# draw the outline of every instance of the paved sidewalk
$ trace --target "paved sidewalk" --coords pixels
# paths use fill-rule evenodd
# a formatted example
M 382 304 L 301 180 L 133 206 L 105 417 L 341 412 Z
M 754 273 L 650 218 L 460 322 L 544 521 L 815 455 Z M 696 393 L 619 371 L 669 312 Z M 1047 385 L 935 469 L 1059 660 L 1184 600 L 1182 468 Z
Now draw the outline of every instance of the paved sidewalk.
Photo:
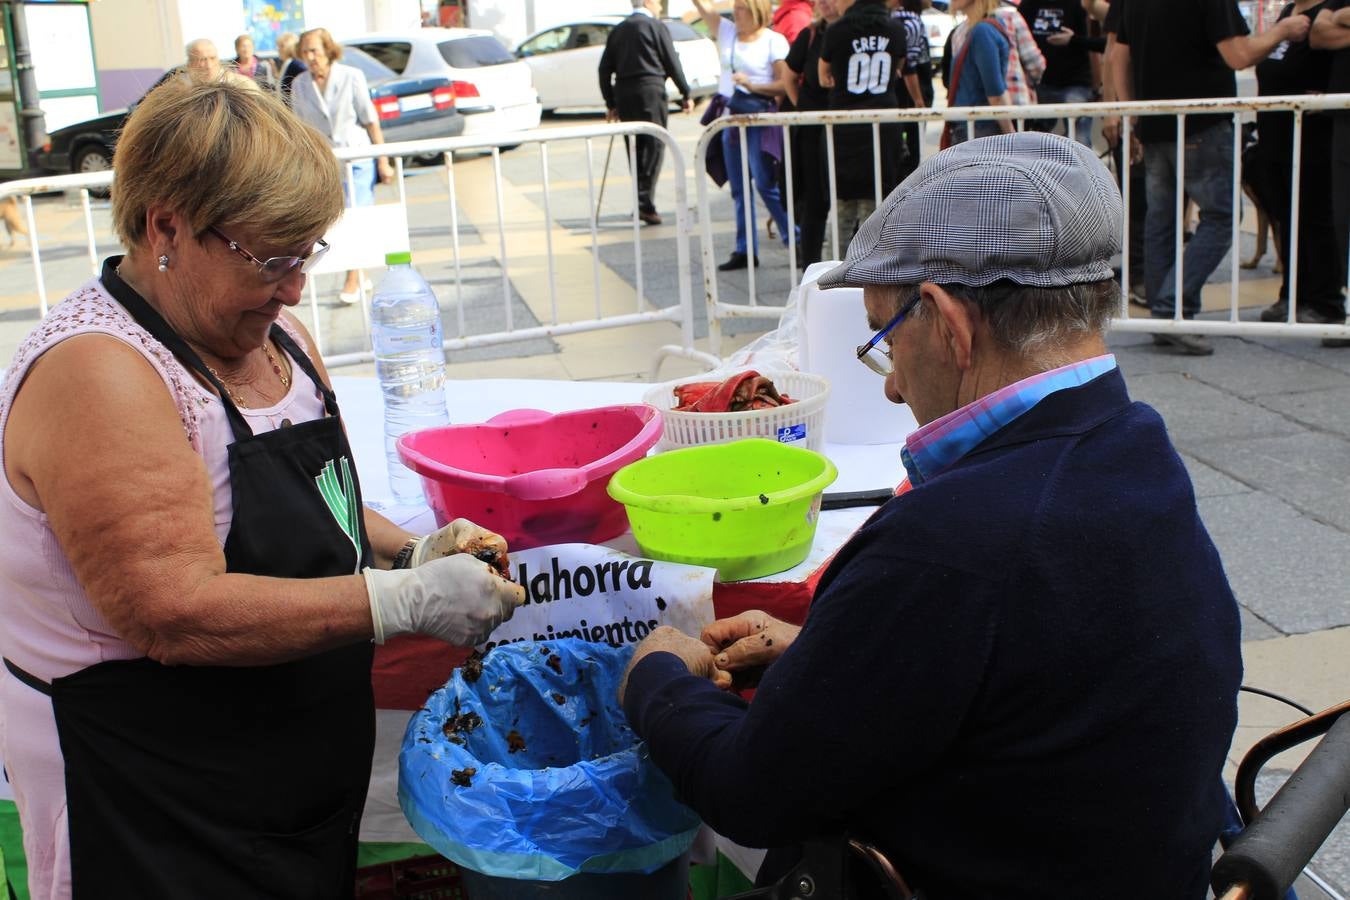
M 1246 681 L 1320 710 L 1350 697 L 1350 350 L 1322 349 L 1314 340 L 1217 338 L 1212 358 L 1180 357 L 1153 346 L 1147 335 L 1119 334 L 1110 340 L 1134 397 L 1159 409 L 1193 477 L 1201 513 L 1218 546 L 1242 609 Z M 460 235 L 467 279 L 453 302 L 447 225 L 438 170 L 415 170 L 408 187 L 416 260 L 441 293 L 443 305 L 459 304 L 470 321 L 491 322 L 499 315 L 502 284 L 488 159 L 456 162 L 463 183 Z M 451 377 L 460 380 L 488 377 L 644 380 L 657 347 L 678 340 L 676 327 L 665 323 L 472 351 L 452 358 Z M 542 208 L 538 156 L 524 148 L 503 156 L 513 311 L 517 324 L 548 321 L 551 299 L 546 273 L 539 262 Z M 605 196 L 595 269 L 605 302 L 633 303 L 636 274 L 628 223 L 626 165 L 616 153 Z M 586 203 L 559 196 L 552 202 L 561 277 L 559 295 L 562 306 L 591 304 L 593 275 Z M 90 275 L 81 212 L 60 197 L 40 200 L 42 232 L 61 243 L 46 255 L 51 303 Z M 23 242 L 0 254 L 0 367 L 35 321 L 35 291 Z M 642 230 L 644 295 L 655 305 L 673 303 L 676 269 L 670 160 L 657 197 L 668 224 Z M 1290 711 L 1271 700 L 1243 695 L 1228 774 L 1254 740 L 1291 719 Z M 336 275 L 320 278 L 322 327 L 351 350 L 365 339 L 359 309 L 335 303 Z M 781 305 L 788 289 L 785 254 L 761 233 L 760 302 Z M 1278 285 L 1267 256 L 1258 269 L 1241 274 L 1239 289 L 1244 318 L 1271 301 Z M 1319 871 L 1350 894 L 1350 835 L 1345 824 L 1318 859 Z M 559 151 L 549 157 L 553 190 L 584 189 L 584 156 Z M 731 210 L 726 190 L 711 195 L 719 262 L 730 250 Z M 698 241 L 689 241 L 698 334 L 706 335 Z M 722 349 L 728 352 L 769 327 L 772 319 L 735 322 Z M 674 116 L 670 123 L 691 163 L 698 129 L 694 118 Z M 1226 307 L 1229 287 L 1226 263 L 1206 292 L 1206 309 Z M 718 278 L 726 300 L 745 298 L 744 272 Z M 96 216 L 100 256 L 117 251 L 102 208 Z M 697 371 L 690 362 L 671 360 L 661 377 L 675 377 Z M 1297 759 L 1286 754 L 1271 767 L 1287 771 Z M 554 124 L 575 126 L 592 120 L 570 118 Z M 342 374 L 370 373 L 369 366 L 344 369 Z

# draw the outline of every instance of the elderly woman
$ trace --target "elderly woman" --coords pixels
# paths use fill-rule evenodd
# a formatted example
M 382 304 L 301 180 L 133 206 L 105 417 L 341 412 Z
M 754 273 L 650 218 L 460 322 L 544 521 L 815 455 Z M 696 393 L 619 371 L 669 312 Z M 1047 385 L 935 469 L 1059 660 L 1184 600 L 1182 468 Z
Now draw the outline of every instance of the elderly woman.
M 22 343 L 0 391 L 4 476 L 0 512 L 0 647 L 9 674 L 0 680 L 0 749 L 17 799 L 34 898 L 133 896 L 140 898 L 351 897 L 358 829 L 373 751 L 372 642 L 415 631 L 464 646 L 480 642 L 523 601 L 522 591 L 462 548 L 486 543 L 504 554 L 502 539 L 462 521 L 418 539 L 364 508 L 335 394 L 306 330 L 286 309 L 299 303 L 306 270 L 327 247 L 320 237 L 341 213 L 340 169 L 322 136 L 296 122 L 276 98 L 229 83 L 172 82 L 149 93 L 120 137 L 112 213 L 126 252 L 57 306 Z
M 306 66 L 298 58 L 298 36 L 291 32 L 284 32 L 277 37 L 278 63 L 279 61 L 278 80 L 279 91 L 286 103 L 290 105 L 293 80 L 307 70 Z
M 728 22 L 718 14 L 710 0 L 693 0 L 711 36 L 717 40 L 722 66 L 719 94 L 726 110 L 733 115 L 771 112 L 776 109 L 776 98 L 786 94 L 785 83 L 793 77 L 787 67 L 788 43 L 784 37 L 768 28 L 773 17 L 769 0 L 734 0 L 733 21 Z M 742 177 L 740 129 L 730 128 L 722 132 L 723 156 L 735 208 L 736 228 L 735 248 L 729 259 L 718 267 L 722 271 L 742 269 L 748 265 L 745 206 L 750 203 L 752 223 L 755 219 L 753 195 Z M 763 148 L 765 137 L 777 129 L 751 128 L 745 131 L 750 176 L 782 238 L 784 244 L 788 243 L 788 221 L 775 170 L 770 158 Z M 757 262 L 757 245 L 753 250 Z
M 295 77 L 291 87 L 291 107 L 298 116 L 325 136 L 333 148 L 362 147 L 384 143 L 378 115 L 370 98 L 366 78 L 360 70 L 340 63 L 343 48 L 334 41 L 327 29 L 317 28 L 304 32 L 299 39 L 298 53 L 309 70 Z M 392 178 L 392 170 L 386 157 L 354 162 L 347 205 L 356 206 L 374 205 L 373 188 L 377 170 L 379 182 L 388 183 Z M 353 304 L 359 301 L 359 271 L 349 270 L 339 298 L 343 303 Z

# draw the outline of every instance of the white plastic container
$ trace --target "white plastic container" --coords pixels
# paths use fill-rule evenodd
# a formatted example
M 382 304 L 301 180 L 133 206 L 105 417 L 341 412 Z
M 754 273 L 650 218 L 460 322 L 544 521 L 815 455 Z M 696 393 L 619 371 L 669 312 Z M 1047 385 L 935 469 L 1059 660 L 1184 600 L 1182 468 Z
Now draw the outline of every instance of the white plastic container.
M 738 373 L 734 372 L 686 378 L 656 386 L 646 392 L 644 401 L 662 411 L 664 426 L 663 436 L 657 447 L 657 452 L 684 447 L 724 443 L 750 437 L 766 438 L 818 452 L 822 450 L 825 437 L 825 410 L 830 394 L 830 382 L 823 377 L 804 372 L 772 371 L 760 373 L 772 380 L 777 390 L 793 398 L 796 402 L 775 408 L 724 413 L 684 412 L 671 409 L 676 403 L 674 388 L 679 385 L 724 379 Z

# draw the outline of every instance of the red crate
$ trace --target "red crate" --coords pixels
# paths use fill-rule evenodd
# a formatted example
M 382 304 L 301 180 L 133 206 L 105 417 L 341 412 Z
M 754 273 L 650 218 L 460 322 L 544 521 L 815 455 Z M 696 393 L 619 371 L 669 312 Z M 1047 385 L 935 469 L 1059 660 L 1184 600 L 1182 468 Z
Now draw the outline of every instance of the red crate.
M 438 855 L 429 855 L 359 868 L 356 873 L 355 899 L 360 900 L 467 900 L 467 894 L 462 885 L 459 869 L 455 864 Z

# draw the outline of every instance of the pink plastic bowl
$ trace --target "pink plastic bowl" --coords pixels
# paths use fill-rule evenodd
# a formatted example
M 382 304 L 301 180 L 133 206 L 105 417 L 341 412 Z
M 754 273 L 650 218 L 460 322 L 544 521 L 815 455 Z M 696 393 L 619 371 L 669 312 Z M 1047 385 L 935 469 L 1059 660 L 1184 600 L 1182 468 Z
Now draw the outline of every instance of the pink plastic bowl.
M 620 535 L 629 527 L 623 506 L 610 498 L 605 490 L 610 476 L 623 466 L 644 456 L 662 435 L 662 420 L 659 411 L 645 404 L 613 406 L 555 414 L 529 409 L 507 411 L 481 424 L 447 426 L 408 433 L 397 441 L 401 460 L 422 477 L 423 490 L 439 525 L 461 516 L 500 533 L 513 549 L 567 542 L 597 543 Z

